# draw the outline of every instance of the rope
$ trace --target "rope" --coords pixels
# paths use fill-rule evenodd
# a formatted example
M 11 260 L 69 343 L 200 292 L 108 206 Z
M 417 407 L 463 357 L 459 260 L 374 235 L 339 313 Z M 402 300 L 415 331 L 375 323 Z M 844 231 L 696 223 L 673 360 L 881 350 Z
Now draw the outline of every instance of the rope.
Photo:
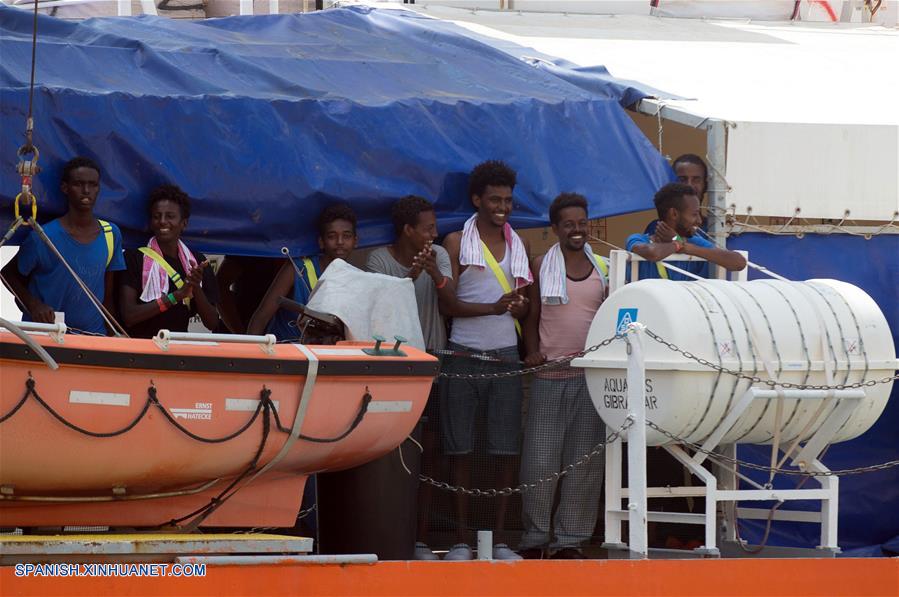
M 26 152 L 33 150 L 32 136 L 33 126 L 33 100 L 35 79 L 36 67 L 36 48 L 37 34 L 38 12 L 38 0 L 34 0 L 33 21 L 32 50 L 29 95 L 28 111 L 26 123 L 26 147 L 25 145 Z
M 368 411 L 368 407 L 373 398 L 366 387 L 358 412 L 354 419 L 346 430 L 337 436 L 330 438 L 318 438 L 305 435 L 301 433 L 297 435 L 297 438 L 314 443 L 335 443 L 349 436 L 361 423 Z M 291 430 L 281 424 L 280 418 L 276 409 L 272 409 L 277 429 L 283 433 L 290 434 Z
M 705 279 L 692 273 L 672 265 L 664 261 L 657 261 L 669 270 L 677 272 L 695 280 L 702 280 Z M 592 235 L 588 235 L 591 240 L 597 241 L 614 249 L 626 252 L 630 255 L 640 256 L 634 253 Z M 644 261 L 649 261 L 644 259 Z
M 216 496 L 210 499 L 209 503 L 184 516 L 170 520 L 168 524 L 173 526 L 192 518 L 191 522 L 181 530 L 186 533 L 196 530 L 203 521 L 228 500 L 235 495 L 240 488 L 231 492 L 231 490 L 247 476 L 255 470 L 267 443 L 270 431 L 272 403 L 266 396 L 265 400 L 260 400 L 260 404 L 265 403 L 262 434 L 259 445 L 252 459 L 247 468 Z
M 144 417 L 149 409 L 150 401 L 146 402 L 138 415 L 126 426 L 118 430 L 111 432 L 94 432 L 83 428 L 67 420 L 49 405 L 37 392 L 35 388 L 35 380 L 30 377 L 26 381 L 26 392 L 21 401 L 6 415 L 0 418 L 0 423 L 4 422 L 19 410 L 29 396 L 33 397 L 45 410 L 65 426 L 81 434 L 97 438 L 108 438 L 118 436 L 128 432 L 136 426 Z
M 222 443 L 232 440 L 246 432 L 266 406 L 273 407 L 273 403 L 269 397 L 271 391 L 263 387 L 259 404 L 249 421 L 236 431 L 226 436 L 218 438 L 207 438 L 194 434 L 176 421 L 158 399 L 155 386 L 149 386 L 148 391 L 148 397 L 138 415 L 126 426 L 118 430 L 110 432 L 97 432 L 86 429 L 71 422 L 60 414 L 38 394 L 34 377 L 29 377 L 26 381 L 26 391 L 23 396 L 10 411 L 0 417 L 0 425 L 17 413 L 30 397 L 34 398 L 46 411 L 65 426 L 83 435 L 99 438 L 107 438 L 119 436 L 133 429 L 146 415 L 151 405 L 155 405 L 163 414 L 168 422 L 174 426 L 177 430 L 193 440 L 204 443 Z
M 735 214 L 723 208 L 711 206 L 708 208 L 724 213 L 728 236 L 740 234 L 745 230 L 780 236 L 795 236 L 800 239 L 807 233 L 823 235 L 838 233 L 865 238 L 867 240 L 880 235 L 899 231 L 899 226 L 895 225 L 899 219 L 899 211 L 894 212 L 889 220 L 872 232 L 859 232 L 851 229 L 851 225 L 843 226 L 846 219 L 845 214 L 838 224 L 827 223 L 819 224 L 812 224 L 801 218 L 804 223 L 790 227 L 790 223 L 797 217 L 792 217 L 787 223 L 774 230 L 769 227 L 753 222 L 759 222 L 751 213 L 751 208 L 744 221 L 739 221 Z M 709 213 L 710 217 L 721 218 L 723 217 Z
M 32 219 L 30 223 L 32 227 L 39 235 L 42 240 L 51 250 L 73 277 L 78 286 L 84 291 L 93 305 L 97 308 L 105 322 L 117 337 L 129 337 L 127 333 L 114 317 L 103 305 L 96 296 L 69 264 L 52 242 L 38 222 Z
M 159 409 L 167 420 L 179 431 L 188 437 L 199 442 L 213 444 L 227 442 L 243 434 L 255 421 L 265 406 L 267 397 L 266 392 L 270 393 L 270 391 L 264 388 L 261 393 L 266 397 L 260 400 L 252 416 L 242 427 L 229 435 L 218 438 L 205 438 L 195 434 L 180 424 L 158 400 L 156 387 L 151 385 L 148 389 L 148 404 L 152 403 Z

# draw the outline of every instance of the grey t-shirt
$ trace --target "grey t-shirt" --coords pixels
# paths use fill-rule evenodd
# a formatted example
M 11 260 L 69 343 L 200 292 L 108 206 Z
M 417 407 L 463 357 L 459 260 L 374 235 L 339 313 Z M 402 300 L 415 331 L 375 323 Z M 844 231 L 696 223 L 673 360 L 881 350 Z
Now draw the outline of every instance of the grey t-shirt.
M 414 287 L 421 325 L 426 348 L 430 350 L 443 349 L 446 344 L 446 331 L 444 319 L 440 314 L 438 308 L 438 295 L 433 279 L 426 272 L 422 272 L 414 281 Z M 368 271 L 402 278 L 408 275 L 410 268 L 403 266 L 393 257 L 387 247 L 380 247 L 370 253 L 366 265 Z M 452 278 L 452 271 L 449 256 L 445 249 L 438 245 L 433 245 L 439 270 L 445 277 Z

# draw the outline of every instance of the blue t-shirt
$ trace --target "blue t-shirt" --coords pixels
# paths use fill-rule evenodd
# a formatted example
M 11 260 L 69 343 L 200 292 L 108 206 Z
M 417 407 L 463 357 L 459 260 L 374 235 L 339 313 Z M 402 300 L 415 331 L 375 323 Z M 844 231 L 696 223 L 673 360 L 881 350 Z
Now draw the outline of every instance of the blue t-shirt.
M 29 277 L 28 289 L 31 294 L 55 310 L 64 312 L 67 326 L 83 331 L 101 334 L 107 333 L 102 316 L 62 263 L 37 234 L 32 231 L 22 244 L 18 253 L 18 270 L 24 276 Z M 46 234 L 73 269 L 101 302 L 105 299 L 105 272 L 125 270 L 121 232 L 115 224 L 110 223 L 114 240 L 112 257 L 107 267 L 109 256 L 105 234 L 101 229 L 93 242 L 86 244 L 76 241 L 63 227 L 59 219 L 50 222 L 43 227 Z
M 271 321 L 266 332 L 274 334 L 279 341 L 290 340 L 298 340 L 300 333 L 295 324 L 298 315 L 296 312 L 284 309 L 279 309 Z M 312 291 L 312 285 L 308 277 L 303 259 L 297 259 L 296 264 L 302 274 L 300 277 L 294 271 L 294 284 L 292 293 L 288 298 L 303 305 L 307 303 Z M 318 256 L 311 256 L 310 258 L 317 277 L 320 277 L 322 273 Z
M 654 234 L 660 220 L 653 220 L 645 227 L 644 234 L 651 236 Z M 704 232 L 708 232 L 708 227 L 707 229 L 708 222 L 704 216 L 700 227 Z
M 708 278 L 709 274 L 708 262 L 702 261 L 671 261 L 670 264 L 702 278 Z M 653 262 L 641 262 L 639 266 L 639 279 L 660 278 L 657 265 Z M 628 237 L 626 244 L 626 249 L 632 252 L 634 246 L 641 244 L 650 244 L 650 234 L 633 234 Z M 695 234 L 692 238 L 685 239 L 688 243 L 705 248 L 715 248 L 713 243 Z M 675 271 L 669 270 L 667 272 L 670 280 L 683 281 L 689 281 L 693 279 Z M 630 270 L 628 268 L 628 279 Z

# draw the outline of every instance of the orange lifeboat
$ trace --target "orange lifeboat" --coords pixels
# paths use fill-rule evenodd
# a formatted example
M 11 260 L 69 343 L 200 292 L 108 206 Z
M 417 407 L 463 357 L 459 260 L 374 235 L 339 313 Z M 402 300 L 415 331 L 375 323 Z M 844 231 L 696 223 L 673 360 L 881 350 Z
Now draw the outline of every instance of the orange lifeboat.
M 0 333 L 0 527 L 83 525 L 145 527 L 170 526 L 286 527 L 294 525 L 308 474 L 349 468 L 377 458 L 396 448 L 411 432 L 425 406 L 438 365 L 435 358 L 410 346 L 386 350 L 359 343 L 318 346 L 273 343 L 273 337 L 193 336 L 162 332 L 153 340 L 72 335 L 46 324 L 20 324 Z

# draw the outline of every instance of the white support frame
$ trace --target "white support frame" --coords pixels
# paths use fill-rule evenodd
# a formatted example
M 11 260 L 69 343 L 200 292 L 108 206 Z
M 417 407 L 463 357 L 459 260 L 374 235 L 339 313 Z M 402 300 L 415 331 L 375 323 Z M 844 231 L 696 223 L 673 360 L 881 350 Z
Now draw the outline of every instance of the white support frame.
M 639 263 L 647 260 L 636 254 L 621 250 L 611 250 L 609 261 L 609 288 L 610 294 L 627 284 L 627 269 L 629 264 L 631 269 L 631 281 L 636 281 L 639 277 Z M 707 261 L 696 256 L 673 254 L 661 261 L 663 265 L 674 271 L 683 272 L 678 267 L 666 263 L 677 261 Z M 748 266 L 742 270 L 730 273 L 729 280 L 744 282 L 748 280 Z M 728 279 L 728 272 L 723 268 L 718 267 L 718 279 Z M 748 262 L 749 256 L 747 251 L 740 250 L 736 252 L 742 255 Z
M 665 445 L 665 449 L 693 475 L 703 481 L 699 487 L 646 487 L 646 441 L 645 368 L 643 348 L 644 326 L 637 322 L 628 325 L 628 418 L 633 422 L 626 432 L 629 482 L 624 486 L 622 438 L 606 446 L 605 539 L 603 546 L 609 549 L 629 549 L 632 558 L 647 558 L 647 521 L 704 525 L 704 545 L 693 551 L 705 555 L 719 555 L 717 530 L 719 508 L 726 522 L 725 540 L 736 541 L 736 518 L 767 519 L 770 513 L 768 509 L 736 507 L 737 501 L 763 501 L 818 500 L 821 504 L 820 512 L 776 511 L 772 519 L 819 523 L 821 528 L 819 549 L 838 551 L 839 478 L 828 475 L 814 476 L 819 488 L 778 489 L 762 485 L 739 473 L 728 463 L 711 458 L 719 466 L 718 477 L 703 466 L 709 451 L 736 459 L 737 444 L 722 445 L 721 441 L 750 406 L 758 400 L 793 399 L 839 401 L 819 427 L 796 454 L 791 455 L 791 465 L 802 471 L 826 473 L 830 470 L 817 458 L 865 397 L 865 390 L 771 390 L 752 387 L 743 394 L 720 424 L 692 456 L 681 444 Z M 705 513 L 686 513 L 648 511 L 647 498 L 705 496 Z M 629 521 L 629 539 L 627 544 L 622 542 L 621 524 Z M 739 489 L 738 477 L 751 485 L 752 489 Z

